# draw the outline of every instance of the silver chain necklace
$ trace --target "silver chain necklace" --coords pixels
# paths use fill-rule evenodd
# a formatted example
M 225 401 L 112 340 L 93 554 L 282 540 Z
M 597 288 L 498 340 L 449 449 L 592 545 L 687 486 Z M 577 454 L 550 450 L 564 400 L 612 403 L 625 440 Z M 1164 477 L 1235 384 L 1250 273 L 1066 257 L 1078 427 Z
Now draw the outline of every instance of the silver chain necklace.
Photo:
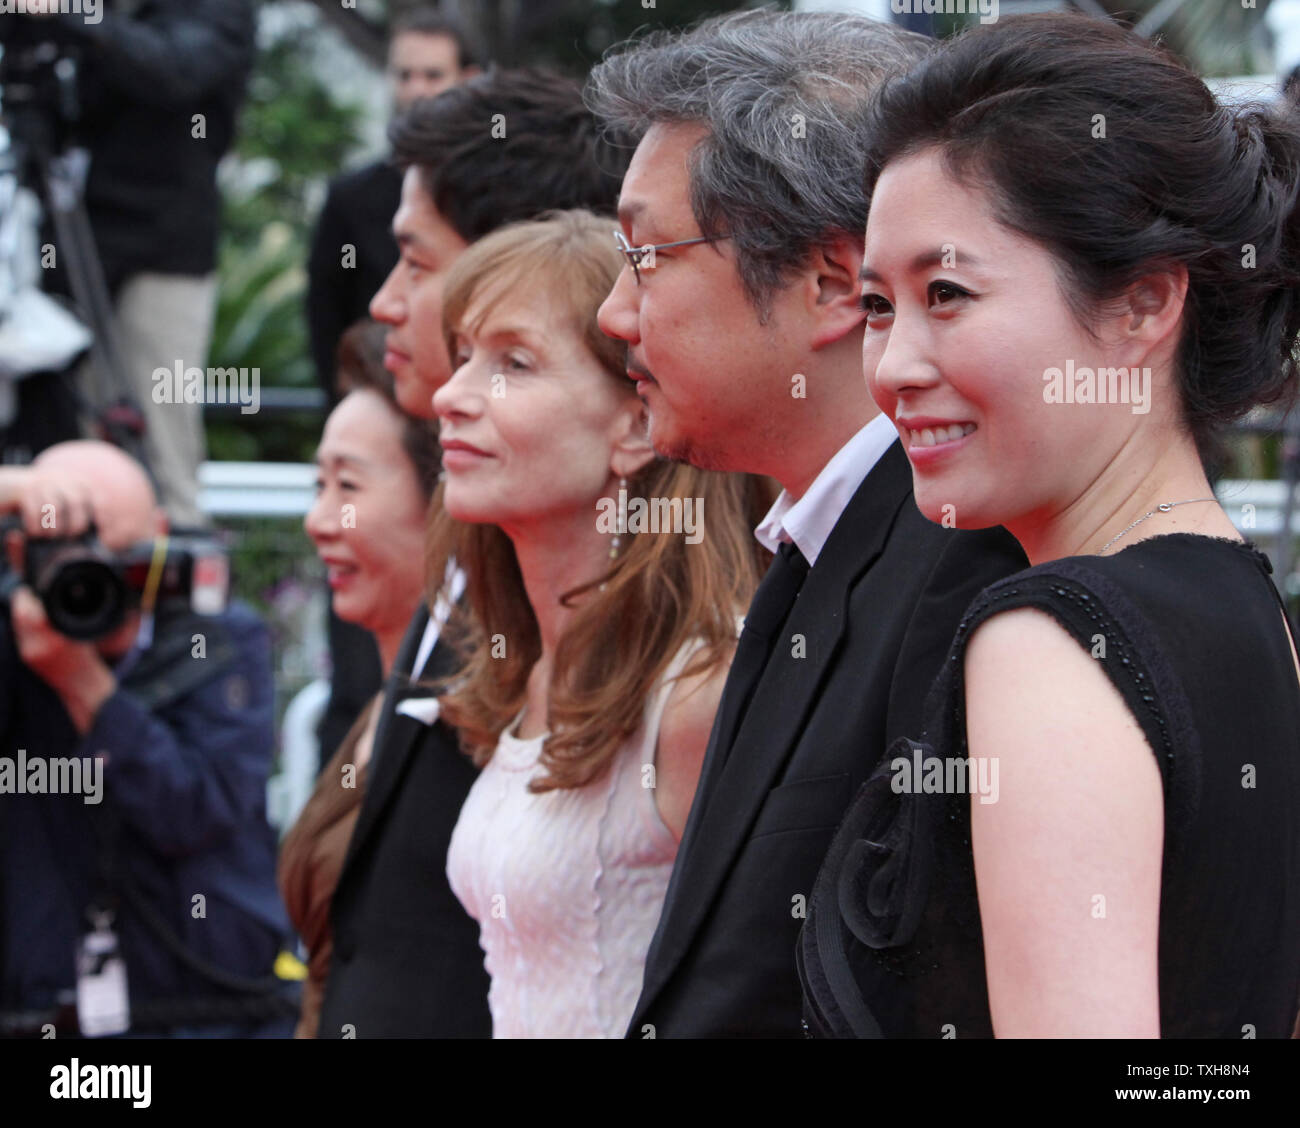
M 1098 551 L 1098 555 L 1105 553 L 1108 548 L 1144 521 L 1153 516 L 1158 512 L 1166 513 L 1176 506 L 1204 502 L 1215 502 L 1218 498 L 1210 497 L 1208 498 L 1192 499 L 1171 503 L 1159 503 L 1156 508 L 1143 515 L 1110 540 Z

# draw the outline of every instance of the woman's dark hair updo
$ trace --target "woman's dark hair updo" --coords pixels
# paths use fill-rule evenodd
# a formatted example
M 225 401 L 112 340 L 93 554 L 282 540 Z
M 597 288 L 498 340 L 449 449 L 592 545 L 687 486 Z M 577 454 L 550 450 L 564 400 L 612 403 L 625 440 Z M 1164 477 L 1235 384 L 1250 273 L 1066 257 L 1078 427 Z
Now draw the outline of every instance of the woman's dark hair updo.
M 1290 403 L 1297 385 L 1296 342 L 1300 327 L 1300 121 L 1294 109 L 1258 107 L 1234 111 L 1219 104 L 1200 79 L 1169 54 L 1114 24 L 1083 16 L 1041 15 L 1014 17 L 965 32 L 909 72 L 886 81 L 873 106 L 866 186 L 869 195 L 886 163 L 937 145 L 951 174 L 966 185 L 988 189 L 994 213 L 1007 227 L 1043 245 L 1055 257 L 1063 295 L 1081 325 L 1092 326 L 1105 305 L 1154 267 L 1185 264 L 1190 278 L 1177 370 L 1185 419 L 1204 459 L 1217 461 L 1221 429 L 1259 404 Z M 951 202 L 956 216 L 965 204 L 959 197 Z

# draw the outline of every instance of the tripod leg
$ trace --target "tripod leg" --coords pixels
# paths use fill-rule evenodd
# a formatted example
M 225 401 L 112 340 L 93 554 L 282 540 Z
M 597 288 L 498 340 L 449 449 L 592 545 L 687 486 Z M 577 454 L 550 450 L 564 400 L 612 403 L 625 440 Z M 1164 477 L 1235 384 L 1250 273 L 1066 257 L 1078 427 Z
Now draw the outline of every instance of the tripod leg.
M 97 385 L 97 406 L 101 408 L 99 420 L 112 440 L 137 459 L 153 477 L 142 442 L 144 421 L 122 363 L 122 351 L 117 336 L 113 307 L 94 243 L 93 233 L 81 199 L 76 175 L 66 156 L 52 158 L 44 165 L 46 197 L 67 268 L 74 299 L 83 312 L 95 337 L 90 355 Z

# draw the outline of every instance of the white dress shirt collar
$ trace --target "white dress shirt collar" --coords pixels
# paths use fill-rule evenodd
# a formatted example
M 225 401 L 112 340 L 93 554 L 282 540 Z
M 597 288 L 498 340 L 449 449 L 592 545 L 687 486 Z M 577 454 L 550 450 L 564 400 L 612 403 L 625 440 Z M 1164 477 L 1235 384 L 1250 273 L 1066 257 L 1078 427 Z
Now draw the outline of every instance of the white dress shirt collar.
M 860 429 L 828 462 L 802 497 L 796 502 L 784 489 L 754 533 L 762 546 L 775 553 L 783 541 L 793 541 L 810 565 L 814 565 L 831 532 L 864 479 L 898 436 L 897 430 L 883 411 Z
M 412 667 L 413 677 L 421 675 L 454 606 L 464 592 L 467 582 L 467 575 L 453 558 L 448 563 L 443 586 L 436 599 L 434 609 L 427 622 Z

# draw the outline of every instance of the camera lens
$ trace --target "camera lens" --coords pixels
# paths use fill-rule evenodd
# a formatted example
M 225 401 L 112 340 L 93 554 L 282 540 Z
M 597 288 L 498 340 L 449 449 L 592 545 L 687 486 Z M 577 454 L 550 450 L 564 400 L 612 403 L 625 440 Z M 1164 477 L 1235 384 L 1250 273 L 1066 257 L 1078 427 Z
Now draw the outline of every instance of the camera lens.
M 51 623 L 62 635 L 81 640 L 96 639 L 110 632 L 121 622 L 125 609 L 125 592 L 121 582 L 112 569 L 101 562 L 82 559 L 63 564 L 50 584 L 45 602 Z

